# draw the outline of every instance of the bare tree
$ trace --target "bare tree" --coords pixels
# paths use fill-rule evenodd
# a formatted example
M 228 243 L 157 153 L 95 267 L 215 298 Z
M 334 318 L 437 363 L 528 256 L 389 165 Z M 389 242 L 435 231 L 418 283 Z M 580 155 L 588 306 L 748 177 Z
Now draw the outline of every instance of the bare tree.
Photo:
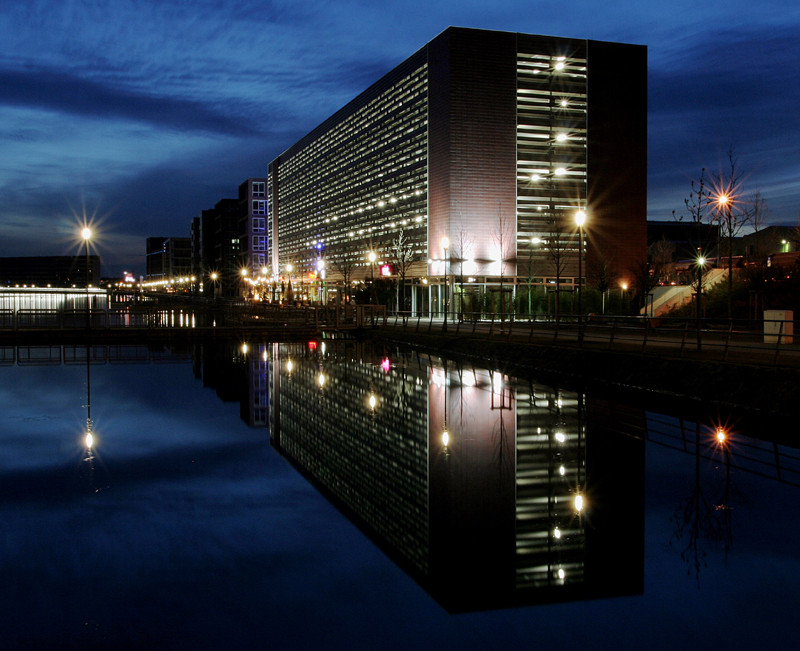
M 336 272 L 342 276 L 343 289 L 345 302 L 349 302 L 351 297 L 351 285 L 353 278 L 353 273 L 357 265 L 357 257 L 350 250 L 344 250 L 341 254 L 336 256 L 332 262 L 332 266 Z
M 769 208 L 766 200 L 758 189 L 756 190 L 750 200 L 750 225 L 753 230 L 751 240 L 752 244 L 745 253 L 746 257 L 745 274 L 750 287 L 748 313 L 750 319 L 755 319 L 760 310 L 760 304 L 763 299 L 766 258 L 766 251 L 763 240 L 763 231 L 769 220 Z
M 605 257 L 600 257 L 592 266 L 592 275 L 595 280 L 595 286 L 601 294 L 602 306 L 601 312 L 605 314 L 605 302 L 607 294 L 618 278 L 618 274 L 610 262 Z
M 556 216 L 552 216 L 550 233 L 546 245 L 546 249 L 552 265 L 552 269 L 556 279 L 556 290 L 555 313 L 556 322 L 559 320 L 560 306 L 561 278 L 565 270 L 569 260 L 570 253 L 568 244 L 565 239 L 561 224 Z
M 737 164 L 737 159 L 731 147 L 728 152 L 728 167 L 719 173 L 715 185 L 715 193 L 709 196 L 709 200 L 714 203 L 716 210 L 716 218 L 721 236 L 725 239 L 727 251 L 728 289 L 728 318 L 732 318 L 733 276 L 733 242 L 743 227 L 750 220 L 750 212 L 745 203 L 739 200 L 741 189 L 742 173 Z
M 650 261 L 653 275 L 656 283 L 664 282 L 668 280 L 667 275 L 673 260 L 675 249 L 675 244 L 662 237 L 662 239 L 654 242 L 648 247 L 648 257 Z
M 506 261 L 508 260 L 514 235 L 512 221 L 504 215 L 502 208 L 498 208 L 498 215 L 496 228 L 492 234 L 493 239 L 496 243 L 500 259 L 500 292 L 501 322 L 505 320 L 505 302 L 504 289 L 505 267 Z
M 402 228 L 392 242 L 388 250 L 388 256 L 391 264 L 395 267 L 398 277 L 399 283 L 397 301 L 397 309 L 405 311 L 405 285 L 406 277 L 412 265 L 417 259 L 417 255 L 414 250 L 413 242 L 407 237 Z
M 464 288 L 463 279 L 463 265 L 466 260 L 467 251 L 472 248 L 473 240 L 467 231 L 462 228 L 451 243 L 451 264 L 456 264 L 456 269 L 453 273 L 454 280 L 459 286 L 459 292 L 460 298 L 458 308 L 459 320 L 463 319 Z
M 696 314 L 698 321 L 698 349 L 700 345 L 700 337 L 701 301 L 703 285 L 703 272 L 705 264 L 705 257 L 715 238 L 715 232 L 718 238 L 719 229 L 714 227 L 711 222 L 712 214 L 713 195 L 709 190 L 706 184 L 706 171 L 703 167 L 698 181 L 692 180 L 690 194 L 684 201 L 687 214 L 678 216 L 673 210 L 673 215 L 676 220 L 681 222 L 685 220 L 692 225 L 689 235 L 690 255 L 694 261 L 695 275 L 692 284 L 696 291 Z
M 642 309 L 646 307 L 647 303 L 647 297 L 658 282 L 658 275 L 655 271 L 651 263 L 645 256 L 632 262 L 628 269 L 631 273 L 633 277 L 634 288 L 639 298 L 639 305 Z

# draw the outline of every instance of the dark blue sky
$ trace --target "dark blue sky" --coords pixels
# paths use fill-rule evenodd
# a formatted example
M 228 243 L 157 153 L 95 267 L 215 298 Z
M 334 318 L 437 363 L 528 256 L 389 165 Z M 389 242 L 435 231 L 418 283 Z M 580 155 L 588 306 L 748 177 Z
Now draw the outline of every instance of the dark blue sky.
M 84 211 L 95 218 L 105 274 L 144 270 L 144 238 L 153 235 L 188 236 L 190 220 L 225 196 L 234 196 L 241 180 L 264 175 L 268 162 L 387 71 L 450 25 L 645 44 L 649 47 L 649 219 L 671 219 L 672 209 L 680 211 L 692 177 L 723 166 L 728 149 L 734 147 L 745 175 L 744 193 L 760 190 L 769 205 L 771 223 L 796 223 L 800 205 L 800 6 L 795 0 L 676 2 L 508 1 L 461 0 L 434 3 L 415 0 L 252 1 L 178 0 L 0 0 L 0 251 L 0 256 L 69 254 L 79 249 L 77 221 Z

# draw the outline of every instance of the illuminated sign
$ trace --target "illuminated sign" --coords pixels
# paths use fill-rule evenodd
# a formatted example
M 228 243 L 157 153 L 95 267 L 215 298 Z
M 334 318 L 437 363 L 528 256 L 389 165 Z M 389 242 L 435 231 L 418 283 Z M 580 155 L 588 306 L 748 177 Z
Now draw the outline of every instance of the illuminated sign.
M 380 275 L 383 276 L 391 276 L 392 274 L 392 270 L 391 265 L 385 264 L 380 267 Z

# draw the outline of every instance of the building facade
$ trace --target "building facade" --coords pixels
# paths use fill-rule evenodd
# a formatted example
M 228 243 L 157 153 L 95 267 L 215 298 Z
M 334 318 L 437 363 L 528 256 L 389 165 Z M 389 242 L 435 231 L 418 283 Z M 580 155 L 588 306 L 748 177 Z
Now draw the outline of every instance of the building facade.
M 240 184 L 237 198 L 222 198 L 212 209 L 204 210 L 192 222 L 192 258 L 193 272 L 201 281 L 203 293 L 210 296 L 231 298 L 266 294 L 265 289 L 272 280 L 269 273 L 267 220 L 266 178 L 249 178 Z
M 407 59 L 269 164 L 267 181 L 270 260 L 274 277 L 324 278 L 328 284 L 365 280 L 383 269 L 429 287 L 449 278 L 457 280 L 464 304 L 476 288 L 514 292 L 515 285 L 574 285 L 581 259 L 583 278 L 612 275 L 622 283 L 646 250 L 646 48 L 642 46 L 451 27 Z M 575 222 L 579 210 L 588 215 L 581 233 Z M 437 300 L 436 291 L 430 295 L 431 308 Z
M 156 281 L 167 281 L 192 274 L 192 258 L 191 239 L 186 237 L 167 237 L 160 236 L 147 238 L 146 243 L 146 279 L 151 282 Z

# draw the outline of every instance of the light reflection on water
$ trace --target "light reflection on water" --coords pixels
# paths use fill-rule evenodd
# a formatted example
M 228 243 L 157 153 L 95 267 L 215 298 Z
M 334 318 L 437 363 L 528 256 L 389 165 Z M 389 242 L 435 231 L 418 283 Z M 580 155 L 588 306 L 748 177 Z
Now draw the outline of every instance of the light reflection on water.
M 433 356 L 330 343 L 325 346 L 204 346 L 172 358 L 162 351 L 93 352 L 91 374 L 94 446 L 85 447 L 85 369 L 80 358 L 59 350 L 57 364 L 9 364 L 0 370 L 3 423 L 0 444 L 1 579 L 0 631 L 10 647 L 126 643 L 152 648 L 210 648 L 232 643 L 260 647 L 391 647 L 528 648 L 531 638 L 542 644 L 632 647 L 781 641 L 790 633 L 790 609 L 800 595 L 796 524 L 786 510 L 797 498 L 797 449 L 745 439 L 732 422 L 730 453 L 714 445 L 715 422 L 695 423 Z M 555 600 L 567 602 L 449 616 L 447 610 L 472 610 Z M 573 497 L 586 494 L 585 511 L 576 514 Z M 714 618 L 701 618 L 712 602 Z

